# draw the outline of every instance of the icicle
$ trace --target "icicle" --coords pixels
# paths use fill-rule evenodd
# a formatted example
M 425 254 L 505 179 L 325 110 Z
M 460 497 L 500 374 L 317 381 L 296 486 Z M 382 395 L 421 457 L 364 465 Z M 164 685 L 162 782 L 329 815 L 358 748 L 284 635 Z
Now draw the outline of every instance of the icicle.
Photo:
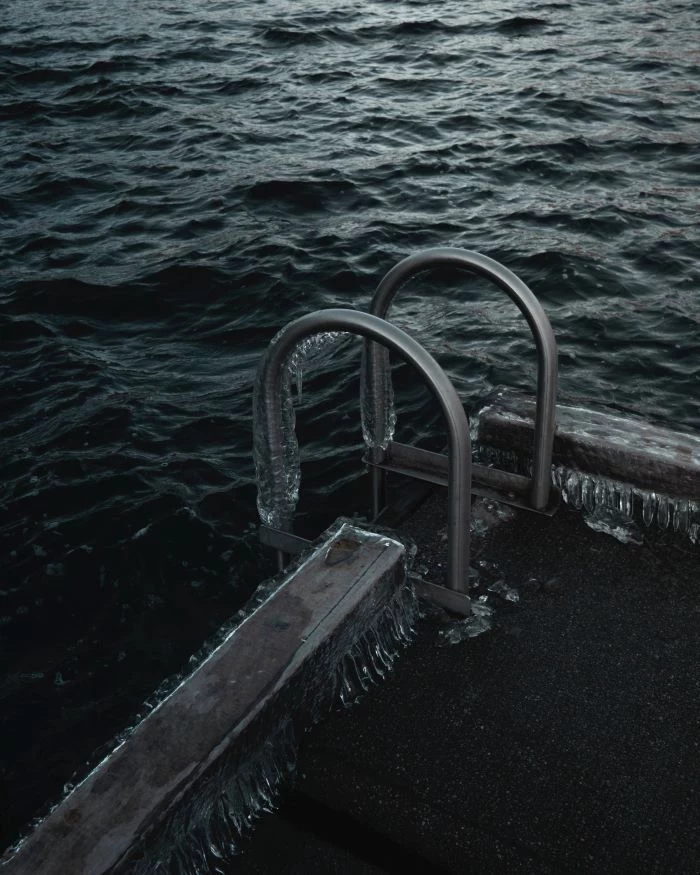
M 684 534 L 688 532 L 690 515 L 690 511 L 689 502 L 684 500 L 680 500 L 675 503 L 673 523 L 674 525 L 674 531 L 683 533 Z
M 594 494 L 594 504 L 596 508 L 608 506 L 608 494 L 607 483 L 603 480 L 599 479 L 595 479 Z
M 567 502 L 577 509 L 581 509 L 582 505 L 582 493 L 581 495 L 582 479 L 580 473 L 575 470 L 571 470 L 566 478 L 564 497 Z
M 347 672 L 347 671 L 343 673 L 342 682 L 340 693 L 340 700 L 343 707 L 349 707 L 357 701 L 357 695 L 356 690 L 351 681 Z
M 595 509 L 595 491 L 594 480 L 590 477 L 583 477 L 582 480 L 581 490 L 582 494 L 582 504 L 586 511 L 591 512 Z
M 668 528 L 670 517 L 669 499 L 665 496 L 658 496 L 657 503 L 657 518 L 659 527 L 665 530 Z
M 631 519 L 633 515 L 633 503 L 632 488 L 624 484 L 617 484 L 616 491 L 617 510 L 620 512 L 622 516 L 628 519 Z
M 642 497 L 643 509 L 643 518 L 644 524 L 648 527 L 651 525 L 654 519 L 657 501 L 657 495 L 653 492 L 645 492 Z
M 373 373 L 368 353 L 369 343 L 365 342 L 363 349 L 361 371 L 361 414 L 363 438 L 367 447 L 386 449 L 395 432 L 396 418 L 389 352 L 384 346 L 378 349 L 378 369 Z

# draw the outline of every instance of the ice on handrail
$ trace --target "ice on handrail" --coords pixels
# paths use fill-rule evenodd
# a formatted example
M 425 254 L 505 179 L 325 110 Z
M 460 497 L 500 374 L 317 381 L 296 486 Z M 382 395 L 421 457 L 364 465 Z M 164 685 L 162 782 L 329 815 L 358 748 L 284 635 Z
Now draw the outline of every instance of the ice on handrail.
M 300 463 L 298 443 L 295 432 L 295 413 L 292 389 L 292 382 L 296 383 L 297 398 L 301 400 L 304 369 L 311 358 L 316 359 L 338 343 L 339 339 L 345 336 L 345 332 L 323 332 L 310 336 L 299 343 L 287 360 L 280 384 L 280 398 L 266 398 L 262 384 L 264 372 L 259 368 L 255 381 L 253 407 L 253 448 L 258 488 L 257 505 L 260 518 L 264 524 L 274 528 L 286 528 L 298 503 L 300 480 Z M 268 431 L 268 414 L 267 405 L 278 405 L 283 439 L 280 452 L 274 452 Z
M 307 366 L 312 360 L 316 363 L 331 349 L 335 349 L 340 340 L 352 336 L 345 332 L 322 332 L 306 338 L 297 345 L 285 364 L 280 385 L 280 398 L 266 398 L 262 384 L 264 373 L 259 369 L 255 382 L 253 408 L 254 457 L 258 488 L 257 507 L 262 522 L 267 526 L 286 529 L 298 502 L 300 482 L 300 460 L 298 443 L 295 432 L 295 407 L 293 387 L 296 387 L 296 402 L 300 403 L 303 396 L 303 377 Z M 385 448 L 393 437 L 396 421 L 390 371 L 388 367 L 382 373 L 381 406 L 376 405 L 372 389 L 364 378 L 366 359 L 362 356 L 361 405 L 362 431 L 366 446 Z M 277 405 L 283 438 L 280 451 L 274 452 L 268 431 L 269 426 L 268 405 Z M 382 409 L 382 422 L 376 421 L 375 411 Z
M 369 449 L 386 449 L 395 434 L 396 419 L 394 396 L 388 350 L 382 347 L 376 352 L 381 365 L 374 376 L 375 380 L 368 379 L 367 371 L 370 366 L 366 346 L 363 352 L 361 372 L 361 412 L 363 440 Z

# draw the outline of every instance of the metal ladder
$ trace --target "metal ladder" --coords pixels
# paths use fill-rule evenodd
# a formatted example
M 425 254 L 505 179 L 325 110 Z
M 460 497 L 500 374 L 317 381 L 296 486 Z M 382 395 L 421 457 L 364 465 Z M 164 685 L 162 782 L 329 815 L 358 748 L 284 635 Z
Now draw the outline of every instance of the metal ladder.
M 365 384 L 363 389 L 371 399 L 374 423 L 384 422 L 388 400 L 383 390 L 390 378 L 389 350 L 393 350 L 417 368 L 441 405 L 448 427 L 448 454 L 435 453 L 389 440 L 385 448 L 371 446 L 365 459 L 372 468 L 372 501 L 375 520 L 385 504 L 385 472 L 393 472 L 442 485 L 448 488 L 448 588 L 421 582 L 421 593 L 455 612 L 468 614 L 469 527 L 471 492 L 532 511 L 552 515 L 559 505 L 560 493 L 551 483 L 550 477 L 555 418 L 557 374 L 557 345 L 548 319 L 535 295 L 515 274 L 491 258 L 475 252 L 451 248 L 438 248 L 421 251 L 399 262 L 381 281 L 371 302 L 371 313 L 340 309 L 319 311 L 291 322 L 271 343 L 260 365 L 258 384 L 264 407 L 272 453 L 282 453 L 281 384 L 285 364 L 299 343 L 315 334 L 338 329 L 365 337 L 363 377 Z M 407 280 L 429 269 L 454 267 L 489 279 L 515 302 L 531 328 L 537 348 L 538 368 L 532 478 L 472 463 L 468 420 L 456 391 L 436 360 L 407 334 L 385 320 L 396 292 Z M 284 553 L 299 553 L 309 542 L 293 534 L 291 519 L 277 526 L 260 526 L 261 541 L 277 550 L 280 571 L 284 564 Z
M 385 319 L 398 289 L 410 279 L 423 272 L 439 268 L 456 268 L 487 278 L 508 295 L 522 312 L 532 331 L 537 348 L 538 368 L 532 478 L 474 464 L 472 468 L 472 489 L 473 493 L 551 516 L 559 505 L 560 493 L 551 483 L 551 465 L 555 418 L 557 378 L 557 347 L 551 325 L 541 305 L 530 289 L 511 271 L 496 261 L 479 253 L 455 248 L 435 248 L 419 252 L 401 261 L 385 275 L 374 294 L 370 309 L 370 313 Z M 385 472 L 390 471 L 444 485 L 447 462 L 445 455 L 390 441 L 386 449 L 370 448 L 366 460 L 373 468 L 373 512 L 376 519 L 385 503 Z M 374 406 L 373 417 L 375 422 L 383 422 L 387 401 L 383 389 L 391 373 L 387 351 L 371 341 L 366 343 L 364 377 L 367 383 L 366 391 Z
M 470 515 L 471 497 L 471 445 L 468 420 L 460 399 L 451 383 L 435 359 L 404 331 L 374 315 L 352 310 L 330 309 L 313 313 L 291 322 L 271 342 L 261 362 L 257 384 L 259 394 L 255 402 L 258 409 L 264 411 L 266 431 L 271 458 L 281 457 L 284 448 L 281 402 L 281 388 L 285 365 L 297 345 L 312 335 L 327 331 L 344 331 L 360 335 L 395 352 L 415 366 L 440 404 L 447 423 L 448 439 L 448 452 L 446 457 L 448 498 L 448 557 L 447 588 L 423 582 L 422 592 L 449 609 L 465 615 L 470 614 L 469 583 Z M 307 543 L 291 535 L 292 519 L 282 519 L 279 529 L 261 525 L 261 541 L 277 549 L 280 571 L 284 563 L 283 552 L 297 552 L 298 547 Z

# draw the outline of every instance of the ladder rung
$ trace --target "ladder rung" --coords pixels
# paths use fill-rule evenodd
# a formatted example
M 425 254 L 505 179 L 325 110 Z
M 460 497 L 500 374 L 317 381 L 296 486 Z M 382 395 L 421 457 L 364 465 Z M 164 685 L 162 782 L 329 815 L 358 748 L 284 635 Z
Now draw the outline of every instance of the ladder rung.
M 560 502 L 560 492 L 553 485 L 550 489 L 549 500 L 545 508 L 539 510 L 532 507 L 530 500 L 530 492 L 533 484 L 530 478 L 496 469 L 472 464 L 472 492 L 486 498 L 490 498 L 523 509 L 550 516 L 556 512 Z M 390 442 L 379 461 L 373 463 L 366 455 L 365 462 L 381 469 L 437 484 L 441 486 L 447 486 L 448 456 L 397 442 Z

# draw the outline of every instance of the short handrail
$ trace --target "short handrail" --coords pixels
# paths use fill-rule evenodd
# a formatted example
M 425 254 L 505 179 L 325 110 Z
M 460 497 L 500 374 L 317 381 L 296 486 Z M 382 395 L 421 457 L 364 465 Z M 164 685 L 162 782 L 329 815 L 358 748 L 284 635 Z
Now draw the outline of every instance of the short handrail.
M 261 362 L 256 383 L 257 390 L 256 409 L 264 411 L 265 426 L 271 459 L 284 452 L 283 414 L 281 404 L 284 369 L 289 357 L 298 344 L 312 335 L 328 331 L 344 331 L 360 335 L 395 352 L 417 368 L 440 405 L 447 423 L 448 437 L 448 588 L 466 594 L 469 587 L 468 573 L 469 563 L 471 485 L 471 445 L 468 420 L 459 396 L 439 364 L 420 344 L 399 328 L 371 314 L 345 309 L 327 309 L 303 316 L 288 324 L 271 342 Z M 291 523 L 282 526 L 291 529 Z
M 454 248 L 444 247 L 425 250 L 405 258 L 387 273 L 376 290 L 370 308 L 372 314 L 385 319 L 396 292 L 406 281 L 427 270 L 450 267 L 464 270 L 487 278 L 508 295 L 522 312 L 531 329 L 537 348 L 538 366 L 531 502 L 535 509 L 545 508 L 549 498 L 557 384 L 557 347 L 551 325 L 541 305 L 528 286 L 507 268 L 491 258 L 476 252 Z M 387 400 L 382 387 L 386 385 L 386 372 L 389 367 L 388 358 L 376 344 L 368 342 L 365 351 L 366 361 L 365 378 L 374 413 L 374 422 L 384 422 Z M 375 513 L 377 513 L 383 472 L 375 468 L 373 472 Z M 369 451 L 376 457 L 379 451 L 375 448 Z

